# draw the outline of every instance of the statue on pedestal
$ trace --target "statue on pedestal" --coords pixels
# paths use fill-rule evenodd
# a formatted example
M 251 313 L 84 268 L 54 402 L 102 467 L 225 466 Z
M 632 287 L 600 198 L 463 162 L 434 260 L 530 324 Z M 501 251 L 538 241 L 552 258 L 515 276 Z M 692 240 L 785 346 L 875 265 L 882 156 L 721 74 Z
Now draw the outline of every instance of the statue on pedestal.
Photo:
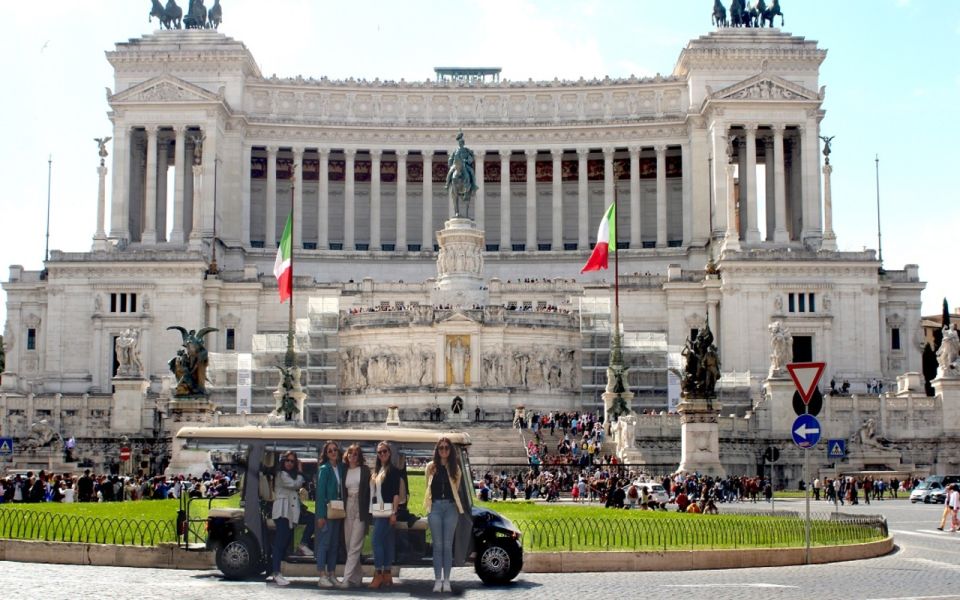
M 619 458 L 623 459 L 629 449 L 633 448 L 636 435 L 637 417 L 633 412 L 620 416 L 614 426 L 615 437 L 616 441 L 616 453 Z
M 58 446 L 63 445 L 63 440 L 59 433 L 52 427 L 46 419 L 42 419 L 32 424 L 28 434 L 24 442 L 25 447 L 29 450 L 34 451 L 43 448 Z
M 936 354 L 938 362 L 938 366 L 937 377 L 958 377 L 958 367 L 957 363 L 960 356 L 960 336 L 955 328 L 949 326 L 944 326 L 942 330 L 942 341 L 939 349 Z
M 128 328 L 121 333 L 116 339 L 115 344 L 115 348 L 118 364 L 116 375 L 118 377 L 141 377 L 144 369 L 140 355 L 139 345 L 140 335 L 140 330 Z
M 716 347 L 713 343 L 714 338 L 708 323 L 700 328 L 696 336 L 688 339 L 681 354 L 685 359 L 684 373 L 677 373 L 681 378 L 681 388 L 685 397 L 692 397 L 709 399 L 716 397 L 715 387 L 720 375 L 720 363 Z
M 448 160 L 448 171 L 446 179 L 445 189 L 449 190 L 454 200 L 454 217 L 469 218 L 469 202 L 474 192 L 479 189 L 476 183 L 476 179 L 474 170 L 475 160 L 474 152 L 465 146 L 464 136 L 461 130 L 456 137 L 459 147 L 452 152 Z M 461 215 L 461 201 L 463 205 L 463 212 Z

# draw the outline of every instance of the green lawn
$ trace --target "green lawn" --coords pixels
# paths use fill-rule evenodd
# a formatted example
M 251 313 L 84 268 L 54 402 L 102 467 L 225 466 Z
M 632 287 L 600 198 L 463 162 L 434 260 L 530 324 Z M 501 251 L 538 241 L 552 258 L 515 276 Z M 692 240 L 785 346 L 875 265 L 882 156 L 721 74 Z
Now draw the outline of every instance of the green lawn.
M 799 547 L 805 544 L 803 520 L 795 517 L 727 514 L 700 515 L 671 512 L 608 509 L 596 504 L 582 505 L 520 501 L 478 503 L 512 520 L 523 533 L 524 546 L 529 551 L 583 551 L 616 550 L 652 551 L 755 547 Z M 133 502 L 66 504 L 0 504 L 0 538 L 147 545 L 176 541 L 175 521 L 179 504 L 178 500 L 146 500 Z M 883 530 L 874 524 L 830 520 L 812 522 L 812 544 L 819 545 L 865 542 L 883 538 Z M 410 471 L 410 512 L 422 516 L 425 481 L 421 472 Z M 191 506 L 191 518 L 205 518 L 208 500 L 195 500 Z M 213 506 L 239 506 L 239 495 L 213 501 Z M 203 526 L 198 522 L 191 529 L 201 535 Z

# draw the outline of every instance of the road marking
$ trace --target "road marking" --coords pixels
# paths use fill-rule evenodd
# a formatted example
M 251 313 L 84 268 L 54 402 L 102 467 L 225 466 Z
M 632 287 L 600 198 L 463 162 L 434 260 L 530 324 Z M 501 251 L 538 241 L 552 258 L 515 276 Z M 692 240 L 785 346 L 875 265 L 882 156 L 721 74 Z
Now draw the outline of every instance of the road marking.
M 947 599 L 951 599 L 955 600 L 960 597 L 954 593 L 950 595 L 919 596 L 890 597 L 880 598 L 870 598 L 866 600 L 924 600 Z
M 799 589 L 799 586 L 786 585 L 762 583 L 731 583 L 729 584 L 670 584 L 664 585 L 661 587 L 676 588 L 734 588 L 738 587 L 749 588 L 786 588 Z
M 948 532 L 943 532 L 935 530 L 921 530 L 917 531 L 897 530 L 890 530 L 891 534 L 920 537 L 938 539 L 942 540 L 945 539 L 952 539 L 956 537 Z

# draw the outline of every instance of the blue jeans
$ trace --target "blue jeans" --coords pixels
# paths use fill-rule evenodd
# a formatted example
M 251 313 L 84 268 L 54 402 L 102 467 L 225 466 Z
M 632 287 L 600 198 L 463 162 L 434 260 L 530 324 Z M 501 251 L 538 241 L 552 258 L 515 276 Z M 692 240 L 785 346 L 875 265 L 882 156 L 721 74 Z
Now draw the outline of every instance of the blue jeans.
M 391 526 L 389 517 L 384 518 L 373 518 L 373 525 L 372 544 L 374 556 L 374 562 L 376 570 L 386 570 L 391 568 L 394 562 L 395 550 L 395 529 Z
M 324 526 L 317 531 L 316 536 L 316 550 L 315 554 L 317 569 L 320 571 L 325 571 L 332 575 L 335 571 L 338 554 L 340 539 L 340 533 L 343 521 L 326 519 Z
M 452 568 L 453 556 L 453 542 L 459 514 L 455 504 L 452 500 L 433 500 L 428 519 L 432 537 L 432 551 L 435 579 L 441 579 L 449 580 Z
M 286 554 L 289 547 L 292 531 L 288 518 L 278 518 L 274 520 L 276 526 L 272 556 L 272 573 L 279 573 L 281 570 L 281 563 Z

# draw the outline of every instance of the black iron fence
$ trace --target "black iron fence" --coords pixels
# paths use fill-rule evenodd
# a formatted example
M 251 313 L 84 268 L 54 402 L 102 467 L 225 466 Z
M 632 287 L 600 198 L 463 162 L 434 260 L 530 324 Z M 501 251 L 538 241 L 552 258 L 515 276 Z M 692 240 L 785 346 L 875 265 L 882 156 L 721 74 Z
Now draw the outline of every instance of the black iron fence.
M 739 515 L 665 515 L 661 518 L 567 518 L 515 519 L 515 523 L 523 534 L 523 545 L 529 551 L 617 550 L 648 551 L 726 549 L 766 547 L 777 548 L 805 546 L 805 520 L 796 516 L 782 515 L 763 517 Z M 886 520 L 881 517 L 838 518 L 832 515 L 817 515 L 811 521 L 811 544 L 817 546 L 856 544 L 884 539 L 888 534 Z
M 72 516 L 46 512 L 11 509 L 0 510 L 0 539 L 11 539 L 39 541 L 89 543 L 131 546 L 155 546 L 161 543 L 177 542 L 177 534 L 174 520 L 153 520 L 119 519 L 99 517 Z

